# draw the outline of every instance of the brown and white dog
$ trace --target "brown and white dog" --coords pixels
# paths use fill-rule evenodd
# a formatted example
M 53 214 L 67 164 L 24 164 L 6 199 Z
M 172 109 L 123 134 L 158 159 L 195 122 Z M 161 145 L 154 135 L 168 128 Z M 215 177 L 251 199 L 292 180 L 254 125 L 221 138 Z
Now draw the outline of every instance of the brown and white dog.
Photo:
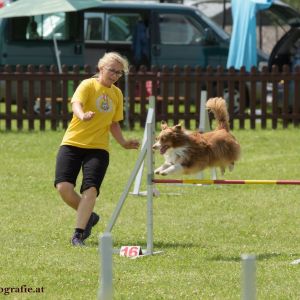
M 218 125 L 215 130 L 210 132 L 202 133 L 198 131 L 192 132 L 184 130 L 181 125 L 176 125 L 172 127 L 168 127 L 166 122 L 162 121 L 161 126 L 161 131 L 153 147 L 154 150 L 159 150 L 160 154 L 164 155 L 165 161 L 162 165 L 155 170 L 155 173 L 160 175 L 179 174 L 190 174 L 197 173 L 209 167 L 220 167 L 223 175 L 227 166 L 230 171 L 233 169 L 235 161 L 239 159 L 240 153 L 240 146 L 236 139 L 229 131 L 229 115 L 227 109 L 225 100 L 221 98 L 210 98 L 206 104 L 206 108 L 213 113 Z

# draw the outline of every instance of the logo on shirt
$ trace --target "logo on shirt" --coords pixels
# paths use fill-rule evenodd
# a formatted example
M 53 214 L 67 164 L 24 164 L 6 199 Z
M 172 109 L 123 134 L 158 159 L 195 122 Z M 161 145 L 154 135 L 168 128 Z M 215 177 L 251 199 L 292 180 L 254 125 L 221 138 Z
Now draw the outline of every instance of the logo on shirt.
M 96 103 L 97 109 L 101 112 L 108 112 L 112 111 L 112 100 L 107 96 L 109 95 L 104 94 L 102 95 L 101 95 L 97 98 Z

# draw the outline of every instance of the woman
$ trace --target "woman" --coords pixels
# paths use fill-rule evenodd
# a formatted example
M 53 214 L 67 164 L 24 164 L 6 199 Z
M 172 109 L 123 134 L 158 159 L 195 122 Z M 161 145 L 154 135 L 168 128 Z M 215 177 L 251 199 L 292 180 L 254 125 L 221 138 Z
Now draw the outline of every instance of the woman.
M 123 96 L 121 90 L 113 84 L 122 76 L 124 72 L 128 72 L 128 63 L 126 59 L 116 52 L 105 53 L 98 63 L 99 75 L 95 78 L 83 80 L 76 90 L 71 101 L 72 105 L 73 117 L 66 131 L 57 155 L 55 179 L 55 186 L 63 200 L 71 207 L 77 211 L 77 215 L 75 231 L 71 239 L 72 246 L 83 246 L 85 241 L 91 233 L 91 229 L 99 222 L 99 216 L 93 211 L 95 204 L 96 198 L 99 194 L 99 190 L 107 169 L 109 162 L 109 131 L 118 143 L 126 149 L 137 149 L 139 146 L 139 141 L 130 139 L 126 140 L 123 136 L 119 123 L 123 118 Z M 76 181 L 81 168 L 83 177 L 79 195 L 75 190 Z

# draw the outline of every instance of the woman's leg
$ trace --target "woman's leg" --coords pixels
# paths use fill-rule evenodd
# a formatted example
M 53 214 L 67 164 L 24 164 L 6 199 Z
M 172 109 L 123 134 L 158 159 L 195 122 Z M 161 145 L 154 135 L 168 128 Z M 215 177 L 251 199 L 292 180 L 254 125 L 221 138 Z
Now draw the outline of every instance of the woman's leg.
M 61 197 L 64 201 L 67 204 L 74 209 L 77 210 L 80 202 L 81 200 L 81 196 L 74 190 L 74 186 L 72 183 L 66 182 L 61 182 L 57 184 L 56 187 Z
M 92 187 L 83 192 L 82 195 L 81 199 L 77 208 L 77 213 L 76 228 L 80 228 L 85 229 L 89 219 L 90 218 L 94 208 L 96 200 L 97 194 L 97 192 L 96 188 Z

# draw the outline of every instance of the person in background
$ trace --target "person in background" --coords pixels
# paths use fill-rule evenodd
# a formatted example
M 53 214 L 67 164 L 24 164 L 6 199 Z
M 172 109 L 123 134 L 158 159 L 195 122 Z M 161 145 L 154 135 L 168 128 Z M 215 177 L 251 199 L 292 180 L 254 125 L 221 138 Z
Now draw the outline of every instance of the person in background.
M 35 21 L 31 21 L 28 26 L 29 27 L 28 32 L 28 38 L 31 39 L 40 39 L 40 37 L 37 31 L 37 22 Z
M 99 60 L 98 65 L 99 74 L 95 77 L 83 80 L 77 88 L 71 100 L 73 115 L 72 119 L 66 131 L 57 155 L 56 162 L 55 180 L 54 184 L 62 199 L 71 207 L 77 211 L 77 216 L 75 230 L 71 240 L 72 245 L 77 246 L 85 246 L 84 241 L 88 238 L 91 233 L 92 227 L 98 223 L 99 219 L 99 215 L 93 212 L 96 200 L 109 163 L 109 135 L 111 133 L 115 140 L 125 149 L 138 149 L 139 145 L 138 141 L 134 139 L 124 139 L 119 122 L 123 119 L 123 95 L 120 89 L 115 86 L 115 82 L 126 72 L 128 72 L 128 61 L 118 53 L 114 52 L 107 53 Z M 81 169 L 82 171 L 82 181 L 79 195 L 75 190 L 76 180 Z
M 144 65 L 148 66 L 149 64 L 150 54 L 150 50 L 149 39 L 150 41 L 149 33 L 148 22 L 146 17 L 141 16 L 138 20 L 134 28 L 133 35 L 132 45 L 134 57 L 134 62 L 136 66 Z

